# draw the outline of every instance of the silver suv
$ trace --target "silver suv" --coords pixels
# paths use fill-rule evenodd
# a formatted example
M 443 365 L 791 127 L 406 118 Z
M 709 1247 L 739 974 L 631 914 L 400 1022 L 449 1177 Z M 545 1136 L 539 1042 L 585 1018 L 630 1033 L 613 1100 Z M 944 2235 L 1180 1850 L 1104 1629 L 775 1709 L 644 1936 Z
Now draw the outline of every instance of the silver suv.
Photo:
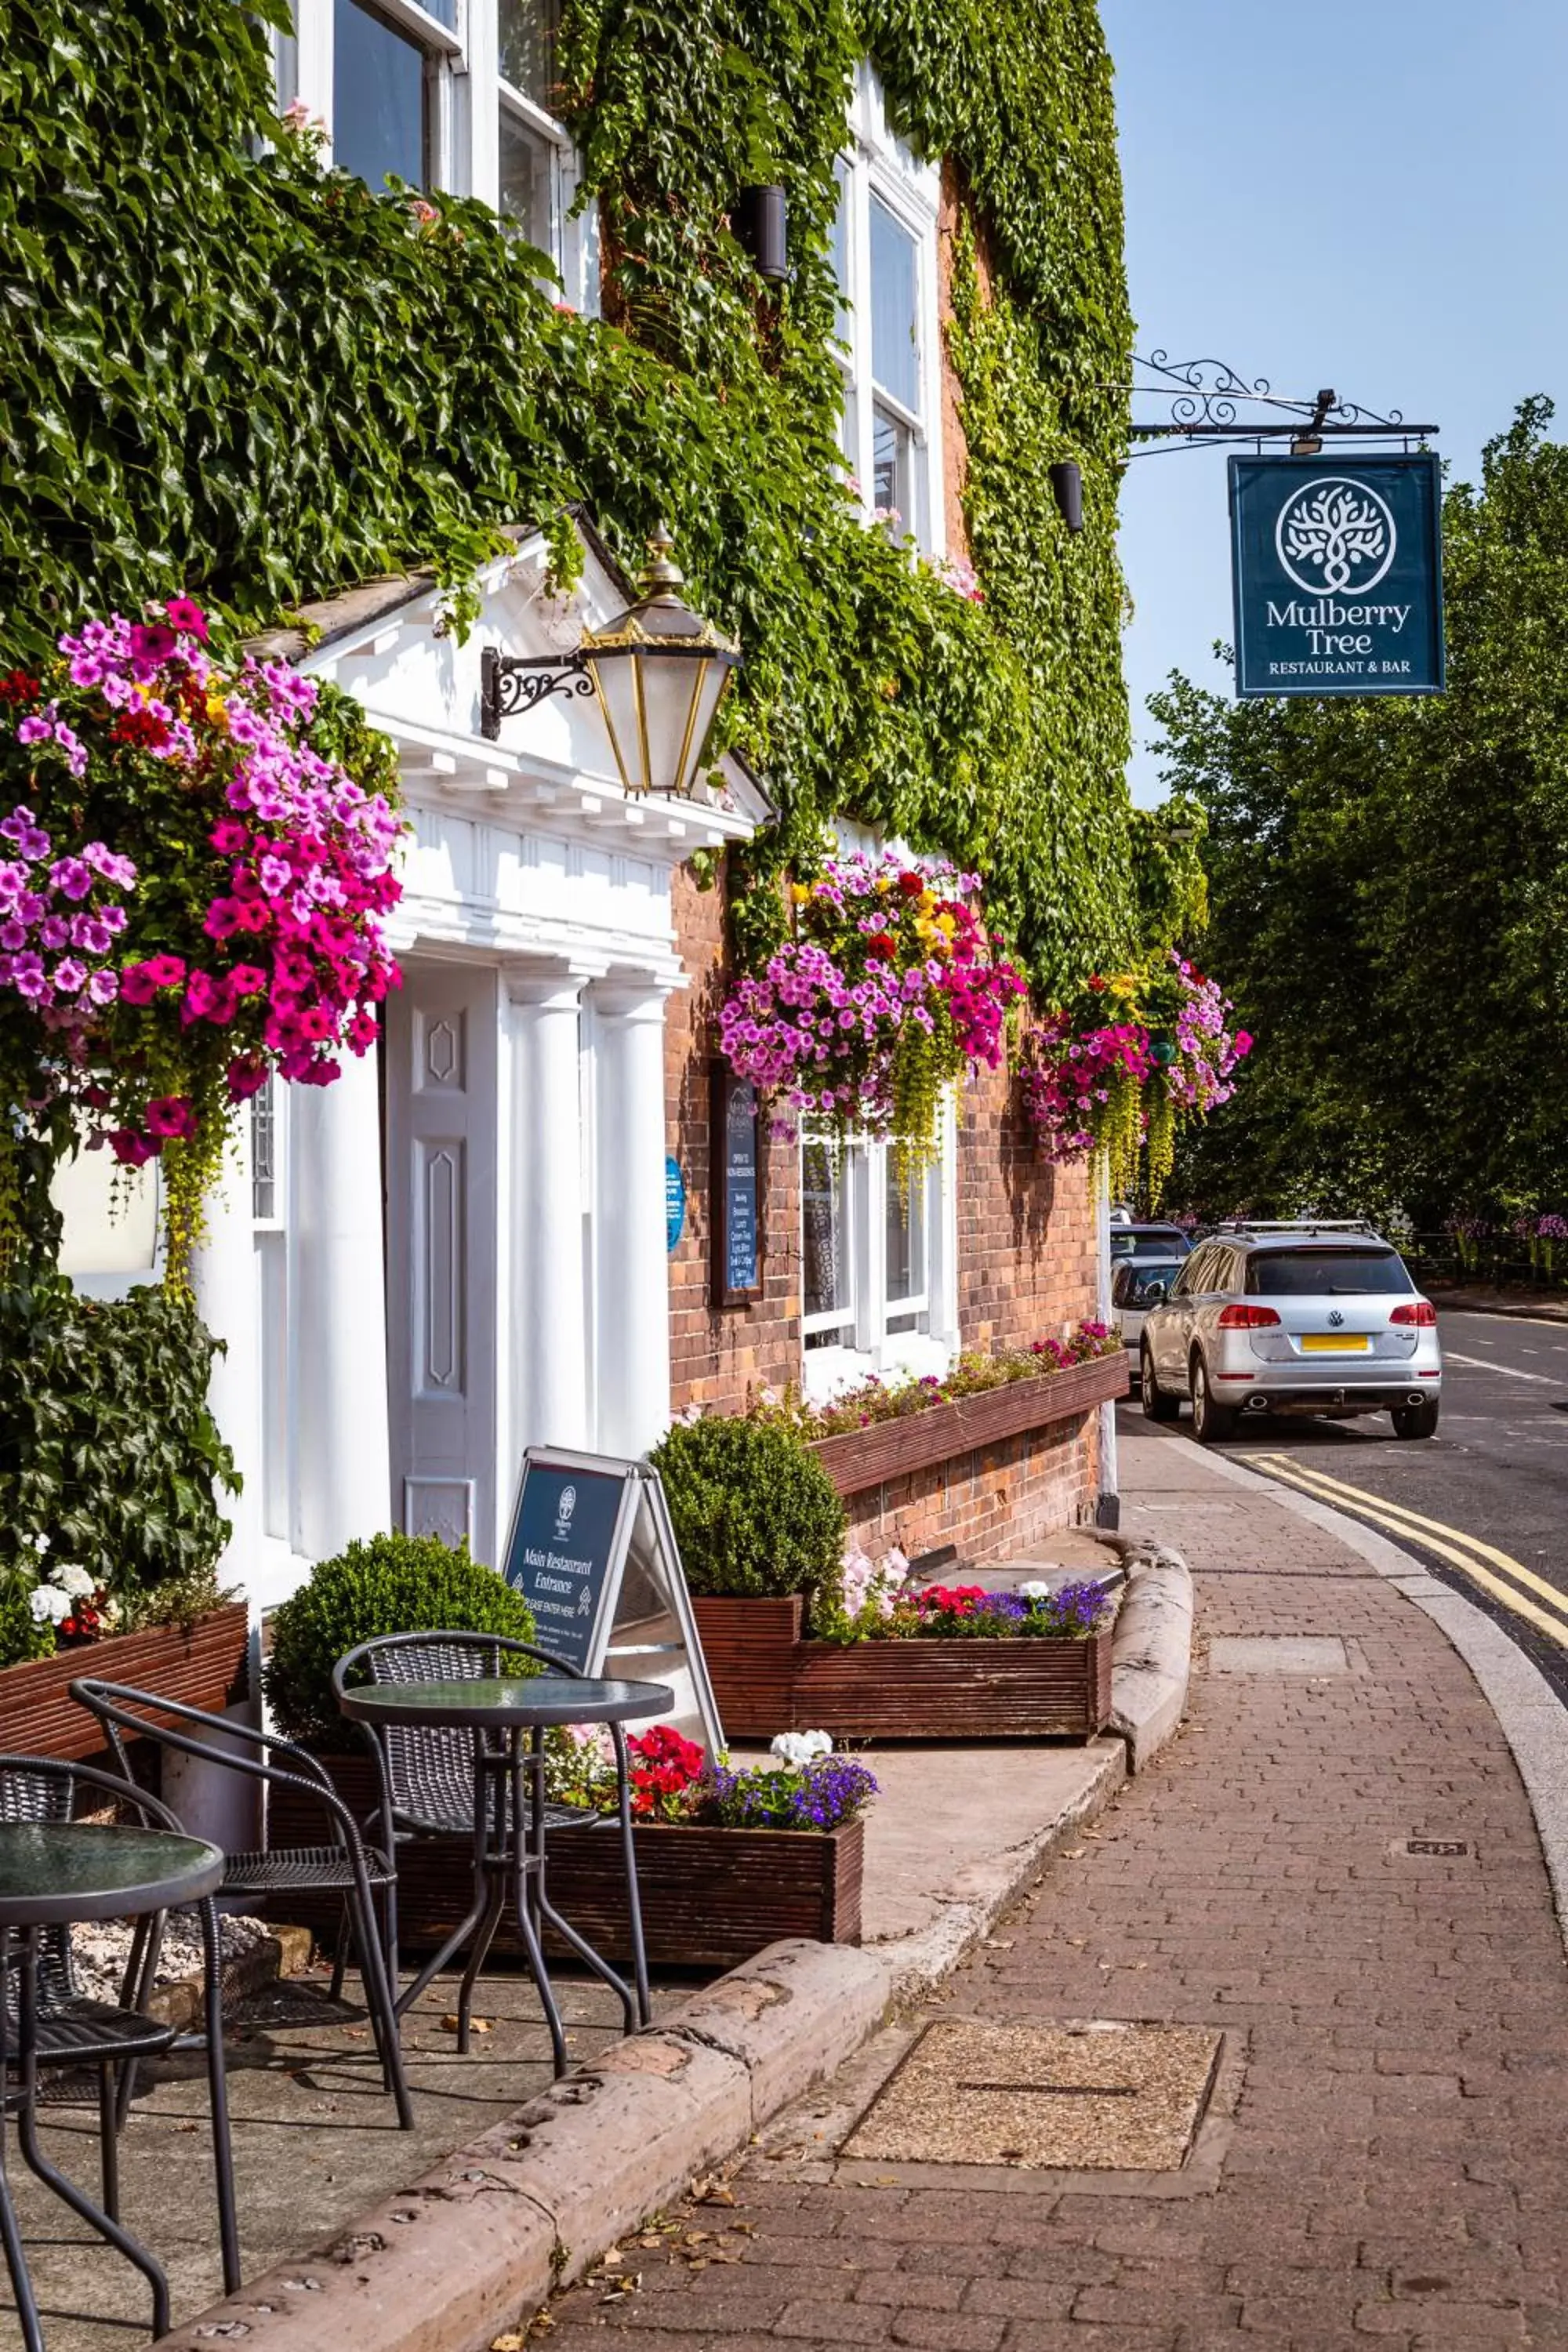
M 1243 1224 L 1210 1236 L 1184 1262 L 1163 1300 L 1145 1318 L 1139 1350 L 1143 1412 L 1156 1422 L 1175 1419 L 1184 1396 L 1192 1400 L 1194 1433 L 1205 1444 L 1231 1435 L 1242 1413 L 1292 1412 L 1342 1418 L 1388 1410 L 1399 1438 L 1429 1439 L 1437 1426 L 1442 1370 L 1436 1310 L 1416 1290 L 1398 1252 L 1363 1223 L 1303 1223 Z

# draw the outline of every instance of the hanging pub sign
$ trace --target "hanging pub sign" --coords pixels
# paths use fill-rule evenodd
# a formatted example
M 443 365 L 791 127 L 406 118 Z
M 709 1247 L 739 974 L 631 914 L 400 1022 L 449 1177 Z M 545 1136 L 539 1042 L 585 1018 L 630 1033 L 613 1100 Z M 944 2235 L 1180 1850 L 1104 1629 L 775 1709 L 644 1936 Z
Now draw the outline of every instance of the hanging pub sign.
M 1440 551 L 1440 478 L 1435 453 L 1231 458 L 1229 462 L 1237 695 L 1242 698 L 1287 695 L 1335 696 L 1422 695 L 1442 692 L 1445 681 Z
M 761 1106 L 755 1082 L 738 1076 L 727 1063 L 718 1059 L 712 1070 L 712 1282 L 714 1304 L 723 1308 L 755 1301 L 763 1296 L 762 1245 L 760 1215 Z
M 533 1446 L 527 1450 L 503 1560 L 503 1576 L 525 1598 L 535 1619 L 537 1644 L 579 1672 L 595 1677 L 608 1672 L 668 1683 L 676 1692 L 672 1721 L 717 1754 L 725 1745 L 659 1475 L 647 1462 Z

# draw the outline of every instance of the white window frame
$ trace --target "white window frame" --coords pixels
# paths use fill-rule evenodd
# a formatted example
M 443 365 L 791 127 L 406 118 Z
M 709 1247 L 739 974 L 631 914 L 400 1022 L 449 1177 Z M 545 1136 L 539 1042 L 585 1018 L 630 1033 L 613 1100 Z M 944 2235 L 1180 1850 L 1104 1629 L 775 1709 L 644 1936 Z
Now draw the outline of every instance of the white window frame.
M 837 164 L 843 194 L 844 248 L 848 282 L 841 288 L 838 361 L 844 379 L 842 447 L 868 522 L 875 518 L 872 492 L 875 412 L 879 408 L 911 435 L 912 511 L 902 515 L 897 535 L 911 537 L 922 553 L 939 560 L 946 550 L 942 452 L 942 349 L 937 258 L 941 185 L 938 167 L 921 163 L 889 126 L 879 82 L 868 66 L 861 65 L 851 106 L 847 144 Z M 873 383 L 871 352 L 870 228 L 872 196 L 877 197 L 915 244 L 920 408 L 915 412 Z
M 255 1440 L 258 1447 L 258 1534 L 265 1549 L 287 1553 L 291 1538 L 294 1488 L 292 1397 L 295 1391 L 294 1341 L 290 1309 L 293 1277 L 290 1224 L 289 1087 L 274 1074 L 249 1105 L 251 1217 L 257 1292 L 257 1384 Z M 271 1208 L 268 1214 L 257 1213 L 256 1127 L 263 1094 L 270 1109 L 272 1128 Z
M 802 1316 L 804 1391 L 817 1402 L 868 1377 L 940 1376 L 949 1369 L 958 1350 L 956 1171 L 958 1118 L 951 1088 L 940 1110 L 937 1154 L 913 1181 L 923 1189 L 925 1220 L 925 1291 L 893 1300 L 887 1293 L 886 1188 L 897 1180 L 895 1147 L 868 1138 L 851 1138 L 838 1146 L 847 1181 L 845 1252 L 849 1272 L 849 1297 L 844 1307 Z M 823 1139 L 808 1122 L 802 1127 L 802 1148 Z M 888 1327 L 914 1312 L 915 1328 L 894 1331 Z M 801 1241 L 804 1308 L 805 1234 L 803 1187 Z
M 364 4 L 419 46 L 426 56 L 428 98 L 427 193 L 473 196 L 499 210 L 500 121 L 503 110 L 549 142 L 556 156 L 549 250 L 562 278 L 562 300 L 587 316 L 599 313 L 599 245 L 596 211 L 592 203 L 573 215 L 580 184 L 578 159 L 566 127 L 500 77 L 498 0 L 456 0 L 456 28 L 447 26 L 418 0 L 366 0 Z M 333 0 L 292 0 L 295 30 L 274 37 L 279 110 L 297 99 L 331 131 L 333 87 Z

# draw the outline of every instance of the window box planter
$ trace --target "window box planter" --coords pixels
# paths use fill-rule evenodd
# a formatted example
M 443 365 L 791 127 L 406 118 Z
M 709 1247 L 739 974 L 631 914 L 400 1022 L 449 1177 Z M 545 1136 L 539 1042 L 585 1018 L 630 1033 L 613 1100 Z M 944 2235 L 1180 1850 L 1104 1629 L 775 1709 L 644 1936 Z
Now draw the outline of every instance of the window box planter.
M 1129 1375 L 1125 1349 L 1035 1379 L 1018 1381 L 927 1409 L 816 1441 L 813 1449 L 843 1496 L 852 1496 L 889 1480 L 1081 1414 L 1128 1393 Z
M 1108 1631 L 1085 1640 L 1039 1638 L 870 1640 L 844 1645 L 804 1639 L 802 1599 L 798 1594 L 784 1600 L 694 1600 L 698 1626 L 723 1727 L 736 1739 L 771 1738 L 780 1729 L 819 1728 L 838 1738 L 984 1740 L 1055 1738 L 1089 1739 L 1103 1728 L 1110 1713 L 1111 1635 Z
M 88 1675 L 108 1677 L 216 1714 L 247 1693 L 248 1610 L 242 1601 L 223 1605 L 198 1617 L 188 1629 L 172 1623 L 59 1650 L 51 1657 L 16 1664 L 0 1671 L 0 1739 L 7 1750 L 74 1760 L 95 1755 L 103 1744 L 96 1720 L 69 1696 L 69 1683 Z
M 635 1834 L 645 1938 L 651 1965 L 728 1969 L 778 1940 L 793 1937 L 858 1945 L 860 1939 L 865 1822 L 858 1819 L 825 1834 L 639 1822 Z M 552 1905 L 607 1957 L 630 1959 L 619 1835 L 613 1824 L 554 1829 L 549 1834 L 549 1885 Z M 399 1937 L 406 1951 L 434 1948 L 466 1914 L 471 1885 L 471 1843 L 466 1837 L 416 1839 L 399 1847 Z M 270 1835 L 276 1843 L 310 1843 L 321 1834 L 321 1812 L 290 1790 L 272 1793 Z M 334 1785 L 362 1822 L 376 1803 L 374 1767 L 367 1756 L 323 1758 Z M 289 1899 L 273 1909 L 328 1937 L 336 1932 L 335 1898 Z M 503 1926 L 494 1948 L 511 1955 L 521 1948 L 514 1930 Z M 566 1948 L 547 1939 L 547 1948 L 566 1958 Z

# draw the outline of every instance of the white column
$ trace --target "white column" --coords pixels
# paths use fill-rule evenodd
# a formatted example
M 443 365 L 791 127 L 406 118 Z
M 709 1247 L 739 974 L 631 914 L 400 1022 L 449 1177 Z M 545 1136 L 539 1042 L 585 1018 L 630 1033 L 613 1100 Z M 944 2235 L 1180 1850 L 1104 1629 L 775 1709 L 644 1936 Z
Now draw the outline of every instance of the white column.
M 373 1055 L 344 1058 L 342 1077 L 325 1088 L 295 1086 L 290 1096 L 293 1254 L 293 1335 L 296 1485 L 294 1547 L 314 1559 L 332 1555 L 352 1539 L 384 1531 L 391 1523 L 383 1180 L 377 1063 Z
M 514 1477 L 523 1447 L 531 1444 L 581 1448 L 588 1440 L 580 1040 L 582 975 L 558 967 L 550 971 L 508 971 L 510 1105 L 507 1123 L 511 1160 L 510 1263 L 501 1269 L 502 1324 L 510 1336 L 506 1350 L 510 1389 L 509 1476 Z
M 668 985 L 654 982 L 609 982 L 595 985 L 595 1053 L 597 1286 L 599 1317 L 596 1437 L 599 1450 L 631 1456 L 642 1454 L 668 1426 L 670 1380 L 669 1313 L 665 1199 L 666 1132 L 663 1009 Z
M 192 1255 L 191 1277 L 198 1314 L 213 1336 L 226 1345 L 214 1359 L 207 1394 L 210 1409 L 244 1483 L 239 1496 L 218 1492 L 218 1506 L 232 1525 L 231 1538 L 219 1566 L 220 1580 L 251 1591 L 261 1525 L 260 1327 L 252 1213 L 249 1106 L 241 1107 L 219 1176 L 206 1204 L 204 1237 Z

